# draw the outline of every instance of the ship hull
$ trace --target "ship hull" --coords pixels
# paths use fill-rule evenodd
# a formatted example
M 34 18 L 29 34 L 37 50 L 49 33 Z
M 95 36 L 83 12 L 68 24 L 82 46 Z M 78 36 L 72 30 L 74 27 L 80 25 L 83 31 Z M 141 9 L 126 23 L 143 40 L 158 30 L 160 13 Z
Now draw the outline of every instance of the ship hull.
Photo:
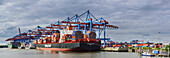
M 100 43 L 88 43 L 78 42 L 76 43 L 60 43 L 46 44 L 36 44 L 37 48 L 37 49 L 42 50 L 48 50 L 61 51 L 95 51 L 100 50 Z

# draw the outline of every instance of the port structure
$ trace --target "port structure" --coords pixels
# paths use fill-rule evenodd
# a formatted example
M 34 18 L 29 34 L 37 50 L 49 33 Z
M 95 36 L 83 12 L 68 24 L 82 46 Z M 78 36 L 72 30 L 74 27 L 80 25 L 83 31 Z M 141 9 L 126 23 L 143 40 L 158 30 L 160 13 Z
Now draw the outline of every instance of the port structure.
M 80 15 L 77 14 L 72 17 L 69 17 L 61 21 L 58 21 L 54 23 L 52 23 L 48 26 L 45 27 L 45 28 L 38 26 L 35 28 L 31 30 L 26 31 L 28 32 L 21 33 L 19 28 L 19 35 L 17 35 L 12 38 L 7 39 L 6 41 L 12 41 L 17 42 L 18 40 L 21 44 L 21 42 L 25 42 L 25 44 L 27 39 L 27 43 L 33 42 L 30 40 L 38 40 L 42 37 L 51 37 L 53 33 L 57 30 L 60 30 L 67 29 L 68 31 L 67 27 L 73 27 L 73 29 L 71 30 L 77 31 L 81 31 L 85 33 L 83 34 L 87 34 L 88 31 L 93 32 L 91 31 L 98 32 L 98 37 L 96 38 L 104 41 L 103 46 L 105 46 L 106 42 L 106 40 L 110 40 L 110 38 L 106 38 L 106 29 L 118 29 L 118 27 L 113 25 L 110 25 L 108 21 L 107 21 L 103 18 L 102 17 L 97 19 L 93 14 L 91 14 L 89 10 L 84 13 Z M 104 38 L 99 37 L 101 36 L 101 33 L 103 33 L 103 36 Z
M 13 41 L 15 42 L 26 43 L 28 44 L 33 41 L 30 40 L 35 40 L 41 37 L 43 37 L 44 34 L 42 34 L 42 30 L 43 31 L 46 29 L 39 26 L 36 26 L 38 27 L 31 29 L 33 30 L 29 30 L 26 32 L 21 33 L 20 28 L 18 28 L 19 32 L 19 34 L 13 37 L 6 40 L 7 41 Z

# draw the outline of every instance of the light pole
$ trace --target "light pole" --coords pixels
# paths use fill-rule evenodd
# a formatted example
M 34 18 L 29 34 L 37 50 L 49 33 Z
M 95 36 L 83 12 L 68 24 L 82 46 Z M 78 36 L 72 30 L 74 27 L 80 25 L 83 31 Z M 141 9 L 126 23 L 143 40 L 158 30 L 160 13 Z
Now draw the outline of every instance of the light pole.
M 160 45 L 161 45 L 161 42 L 159 41 L 159 47 L 161 48 L 160 52 L 162 56 L 162 49 Z M 159 33 L 158 40 L 161 40 L 160 39 L 160 32 L 157 33 Z

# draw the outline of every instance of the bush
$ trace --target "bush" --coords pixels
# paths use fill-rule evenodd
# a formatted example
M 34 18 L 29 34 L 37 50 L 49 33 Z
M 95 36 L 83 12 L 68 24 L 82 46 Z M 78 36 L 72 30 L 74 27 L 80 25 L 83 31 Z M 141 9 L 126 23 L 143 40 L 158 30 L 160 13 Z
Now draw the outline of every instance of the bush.
M 162 48 L 155 48 L 156 50 L 160 50 Z
M 170 45 L 168 45 L 165 47 L 165 51 L 168 52 L 168 47 L 170 52 Z
M 132 47 L 129 47 L 129 49 L 132 49 Z
M 139 49 L 139 47 L 135 47 L 134 49 Z
M 152 49 L 152 47 L 143 47 L 143 49 Z

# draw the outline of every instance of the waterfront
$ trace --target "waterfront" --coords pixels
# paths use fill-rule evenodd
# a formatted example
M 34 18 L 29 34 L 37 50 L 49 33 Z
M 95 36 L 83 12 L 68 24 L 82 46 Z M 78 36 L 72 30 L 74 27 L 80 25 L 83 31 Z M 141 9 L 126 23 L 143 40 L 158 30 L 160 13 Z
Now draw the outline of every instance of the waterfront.
M 49 51 L 45 51 L 33 49 L 28 50 L 24 49 L 19 49 L 21 50 L 17 49 L 11 49 L 4 48 L 0 49 L 0 58 L 152 58 L 150 57 L 139 56 L 139 54 L 137 53 L 121 52 L 107 52 L 103 51 L 91 52 L 59 52 Z M 152 57 L 155 58 L 159 58 L 157 57 Z

